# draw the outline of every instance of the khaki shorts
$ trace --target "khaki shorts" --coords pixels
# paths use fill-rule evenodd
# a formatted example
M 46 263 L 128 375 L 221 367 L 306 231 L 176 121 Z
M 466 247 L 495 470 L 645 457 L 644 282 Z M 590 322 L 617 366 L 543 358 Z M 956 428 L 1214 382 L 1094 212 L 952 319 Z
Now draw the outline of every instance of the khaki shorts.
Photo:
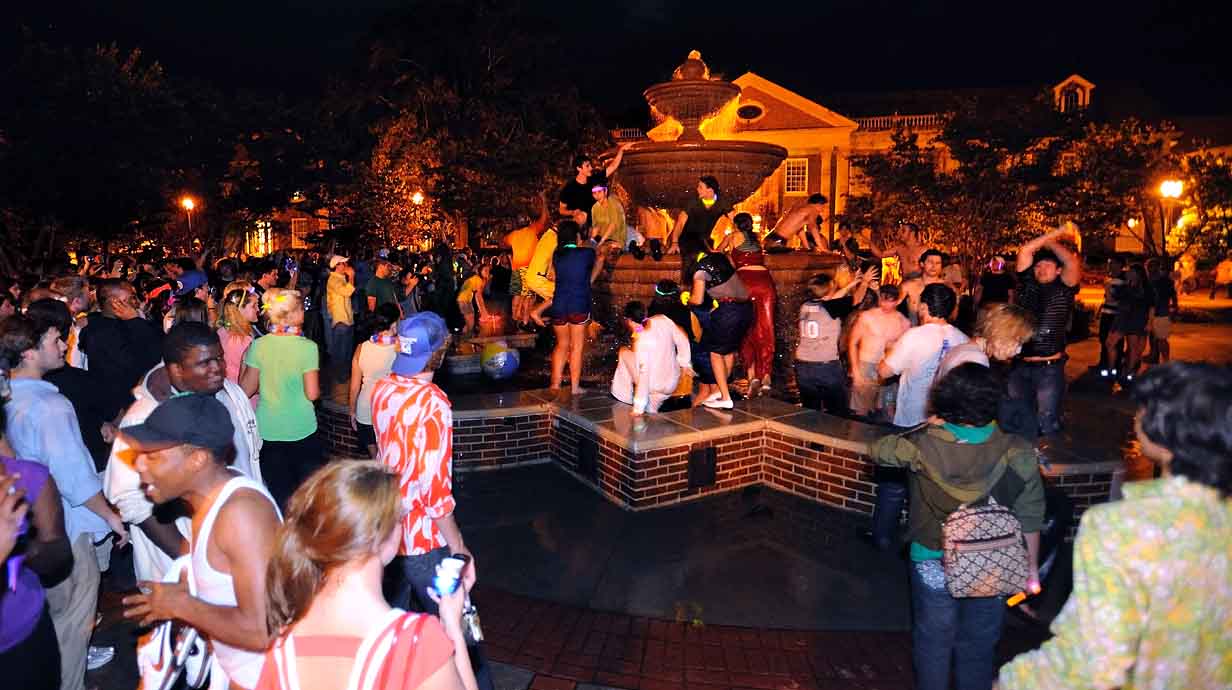
M 528 270 L 523 281 L 524 290 L 528 290 L 540 296 L 545 300 L 552 300 L 555 286 L 554 282 L 541 275 L 530 273 Z
M 1157 339 L 1166 339 L 1170 336 L 1171 320 L 1169 316 L 1163 316 L 1159 317 L 1154 317 L 1152 324 L 1152 332 L 1151 337 Z

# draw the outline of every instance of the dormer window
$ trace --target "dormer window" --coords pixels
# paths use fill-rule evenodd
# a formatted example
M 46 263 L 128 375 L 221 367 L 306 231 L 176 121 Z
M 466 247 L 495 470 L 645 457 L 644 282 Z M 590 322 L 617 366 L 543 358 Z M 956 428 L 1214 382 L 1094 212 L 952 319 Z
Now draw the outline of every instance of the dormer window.
M 1077 87 L 1071 87 L 1064 91 L 1062 97 L 1061 110 L 1064 112 L 1075 112 L 1080 106 L 1080 98 L 1081 96 Z
M 1075 74 L 1053 87 L 1055 105 L 1061 112 L 1074 113 L 1089 106 L 1095 85 L 1079 75 Z

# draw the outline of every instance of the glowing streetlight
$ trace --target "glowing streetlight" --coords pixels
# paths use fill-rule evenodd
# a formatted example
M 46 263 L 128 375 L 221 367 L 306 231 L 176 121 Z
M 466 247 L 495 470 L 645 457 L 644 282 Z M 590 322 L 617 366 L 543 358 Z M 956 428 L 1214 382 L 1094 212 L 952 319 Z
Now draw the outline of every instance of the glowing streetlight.
M 1162 181 L 1159 188 L 1159 193 L 1162 198 L 1174 200 L 1179 198 L 1182 195 L 1184 186 L 1182 180 L 1170 180 Z
M 411 197 L 412 202 L 416 205 L 421 205 L 424 201 L 425 197 L 421 191 L 415 191 Z
M 1183 181 L 1174 179 L 1166 179 L 1160 183 L 1158 191 L 1161 201 L 1160 205 L 1161 223 L 1161 238 L 1160 247 L 1161 253 L 1166 253 L 1166 247 L 1167 237 L 1172 225 L 1171 219 L 1173 208 L 1178 200 L 1182 196 L 1184 189 Z
M 192 230 L 191 222 L 192 218 L 192 213 L 195 207 L 195 200 L 188 196 L 181 197 L 180 203 L 181 207 L 185 209 L 187 218 L 188 231 L 191 236 Z

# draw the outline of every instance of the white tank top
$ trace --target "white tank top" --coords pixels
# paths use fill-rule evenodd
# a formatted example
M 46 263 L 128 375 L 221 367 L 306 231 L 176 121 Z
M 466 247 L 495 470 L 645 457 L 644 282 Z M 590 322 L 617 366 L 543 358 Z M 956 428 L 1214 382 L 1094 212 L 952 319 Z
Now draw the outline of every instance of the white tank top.
M 226 483 L 209 509 L 198 533 L 193 537 L 191 547 L 192 573 L 196 586 L 198 598 L 208 603 L 221 606 L 237 606 L 232 576 L 219 572 L 210 566 L 207 555 L 209 542 L 216 517 L 229 498 L 239 489 L 250 489 L 269 499 L 280 519 L 281 515 L 276 503 L 263 485 L 245 476 L 237 476 Z M 211 642 L 217 664 L 230 680 L 246 688 L 255 688 L 259 678 L 265 656 L 264 652 L 253 652 L 232 647 L 216 641 Z M 227 684 L 219 684 L 216 678 L 211 678 L 211 688 L 225 688 Z
M 371 402 L 372 394 L 375 383 L 389 374 L 393 363 L 398 353 L 397 347 L 392 344 L 386 345 L 368 341 L 361 343 L 358 363 L 362 377 L 362 384 L 356 402 L 356 419 L 359 423 L 372 425 Z

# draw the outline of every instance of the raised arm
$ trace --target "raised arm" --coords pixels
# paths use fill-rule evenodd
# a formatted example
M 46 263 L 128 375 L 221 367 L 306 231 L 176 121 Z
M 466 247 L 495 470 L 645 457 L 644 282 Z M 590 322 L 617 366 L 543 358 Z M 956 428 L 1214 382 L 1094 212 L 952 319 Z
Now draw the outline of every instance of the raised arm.
M 611 178 L 615 173 L 619 167 L 622 161 L 624 152 L 634 144 L 631 142 L 627 142 L 618 146 L 617 152 L 612 161 L 605 169 L 605 173 L 608 178 Z
M 1020 273 L 1030 268 L 1034 262 L 1034 256 L 1040 249 L 1046 246 L 1053 250 L 1068 267 L 1071 263 L 1061 252 L 1057 252 L 1057 240 L 1069 233 L 1068 228 L 1062 227 L 1053 230 L 1041 236 L 1027 242 L 1021 246 L 1017 255 L 1016 272 Z M 1072 253 L 1062 248 L 1060 250 L 1070 257 L 1074 257 Z M 1067 280 L 1066 284 L 1070 284 Z

